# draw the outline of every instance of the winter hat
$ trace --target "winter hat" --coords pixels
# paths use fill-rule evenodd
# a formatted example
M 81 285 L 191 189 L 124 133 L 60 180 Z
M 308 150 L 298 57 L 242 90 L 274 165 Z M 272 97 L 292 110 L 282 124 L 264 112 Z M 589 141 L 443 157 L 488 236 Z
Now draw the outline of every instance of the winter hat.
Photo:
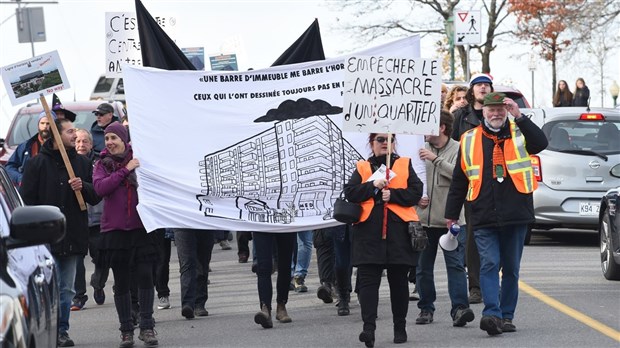
M 480 74 L 475 74 L 471 77 L 470 82 L 470 87 L 472 87 L 476 84 L 481 83 L 487 83 L 492 86 L 493 83 L 492 78 L 490 75 L 486 74 L 478 73 Z
M 113 133 L 119 137 L 125 144 L 127 144 L 129 140 L 128 132 L 126 128 L 117 121 L 110 123 L 106 128 L 105 127 L 104 134 Z
M 37 123 L 38 122 L 42 119 L 42 118 L 47 117 L 46 113 L 47 112 L 43 111 L 39 114 L 38 119 Z M 57 118 L 57 116 L 55 112 L 50 110 L 50 114 L 51 114 L 54 120 L 58 119 Z

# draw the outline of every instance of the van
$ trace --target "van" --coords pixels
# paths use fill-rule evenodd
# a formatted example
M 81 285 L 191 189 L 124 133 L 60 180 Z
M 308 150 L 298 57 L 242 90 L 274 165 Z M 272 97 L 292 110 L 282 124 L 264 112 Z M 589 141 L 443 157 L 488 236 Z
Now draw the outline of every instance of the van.
M 101 100 L 105 101 L 110 100 L 120 101 L 125 103 L 125 97 L 123 79 L 122 77 L 106 77 L 105 75 L 101 75 L 98 80 L 95 86 L 93 91 L 90 96 L 90 100 Z

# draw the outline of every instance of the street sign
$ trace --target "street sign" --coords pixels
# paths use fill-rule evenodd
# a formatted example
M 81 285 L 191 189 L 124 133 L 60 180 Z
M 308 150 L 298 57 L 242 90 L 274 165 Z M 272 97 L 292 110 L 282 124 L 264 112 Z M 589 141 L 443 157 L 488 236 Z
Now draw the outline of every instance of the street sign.
M 23 43 L 42 42 L 46 41 L 46 36 L 44 18 L 43 7 L 35 7 L 31 8 L 19 8 L 16 10 L 16 14 L 18 30 L 18 42 Z
M 481 18 L 479 10 L 470 11 L 454 11 L 454 26 L 455 30 L 454 39 L 454 44 L 457 45 L 481 44 Z

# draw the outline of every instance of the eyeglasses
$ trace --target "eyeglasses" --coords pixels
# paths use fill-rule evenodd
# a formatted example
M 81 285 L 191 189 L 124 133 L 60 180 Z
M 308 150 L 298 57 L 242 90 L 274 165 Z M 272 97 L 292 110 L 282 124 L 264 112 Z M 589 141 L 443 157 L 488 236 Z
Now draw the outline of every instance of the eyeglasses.
M 383 143 L 387 142 L 388 138 L 386 137 L 377 137 L 373 140 L 379 143 Z M 391 137 L 391 142 L 393 143 L 395 139 L 394 137 Z
M 96 112 L 95 115 L 96 117 L 100 117 L 105 115 L 108 113 L 104 113 Z

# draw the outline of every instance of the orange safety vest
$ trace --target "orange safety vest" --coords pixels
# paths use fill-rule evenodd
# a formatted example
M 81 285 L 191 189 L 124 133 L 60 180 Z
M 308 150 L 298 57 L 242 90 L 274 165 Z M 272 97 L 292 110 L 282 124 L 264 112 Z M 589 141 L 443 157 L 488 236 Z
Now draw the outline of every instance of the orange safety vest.
M 515 125 L 514 121 L 510 121 L 510 129 L 512 137 L 504 141 L 503 153 L 508 173 L 512 179 L 516 189 L 520 192 L 526 194 L 533 192 L 538 186 L 531 163 L 531 158 L 525 147 L 525 138 L 522 134 L 519 128 Z M 482 144 L 482 140 L 483 136 L 481 126 L 478 126 L 464 133 L 461 139 L 461 167 L 469 181 L 468 191 L 466 197 L 467 201 L 473 201 L 478 197 L 482 184 L 483 159 Z
M 409 171 L 409 163 L 410 159 L 406 157 L 400 157 L 394 161 L 391 171 L 394 171 L 397 175 L 389 181 L 389 188 L 407 188 L 408 175 Z M 418 215 L 413 207 L 406 207 L 387 202 L 387 207 L 404 221 L 406 222 L 415 221 L 419 221 Z M 372 176 L 372 171 L 370 163 L 367 161 L 357 161 L 357 169 L 361 177 L 363 184 Z M 359 222 L 362 222 L 367 220 L 374 206 L 374 198 L 372 197 L 369 199 L 360 203 L 362 210 Z

